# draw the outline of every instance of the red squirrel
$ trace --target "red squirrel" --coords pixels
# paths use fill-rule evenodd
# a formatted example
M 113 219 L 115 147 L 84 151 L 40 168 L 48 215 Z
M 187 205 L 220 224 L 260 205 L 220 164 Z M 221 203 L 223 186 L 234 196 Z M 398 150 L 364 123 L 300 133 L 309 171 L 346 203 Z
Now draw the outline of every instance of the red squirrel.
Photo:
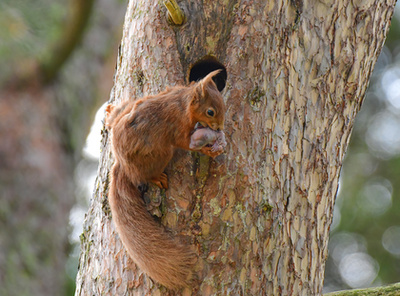
M 193 251 L 189 247 L 170 235 L 160 224 L 156 222 L 147 210 L 139 186 L 151 182 L 164 189 L 168 189 L 168 181 L 164 170 L 173 155 L 175 148 L 182 148 L 188 150 L 197 150 L 214 158 L 223 152 L 223 148 L 226 144 L 223 132 L 225 112 L 226 108 L 222 97 L 212 79 L 220 70 L 212 72 L 198 82 L 187 86 L 177 86 L 169 88 L 157 95 L 145 97 L 135 101 L 126 101 L 116 106 L 108 105 L 106 109 L 106 126 L 111 132 L 111 140 L 112 150 L 115 160 L 111 170 L 111 177 L 108 197 L 114 223 L 124 246 L 133 260 L 139 267 L 143 271 L 154 280 L 170 289 L 177 289 L 189 285 L 193 274 L 192 269 L 197 259 Z M 194 141 L 190 147 L 193 135 Z

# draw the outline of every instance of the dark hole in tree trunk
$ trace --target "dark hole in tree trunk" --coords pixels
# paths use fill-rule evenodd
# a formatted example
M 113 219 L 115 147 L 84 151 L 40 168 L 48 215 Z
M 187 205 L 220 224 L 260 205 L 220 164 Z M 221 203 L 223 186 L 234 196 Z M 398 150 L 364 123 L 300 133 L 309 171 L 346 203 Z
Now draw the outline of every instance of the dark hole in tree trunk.
M 227 72 L 225 66 L 219 62 L 215 57 L 210 56 L 206 56 L 198 61 L 191 67 L 189 75 L 189 82 L 198 81 L 204 77 L 209 73 L 215 70 L 222 69 L 222 71 L 217 75 L 213 77 L 214 82 L 216 83 L 217 87 L 220 92 L 225 88 L 227 77 Z

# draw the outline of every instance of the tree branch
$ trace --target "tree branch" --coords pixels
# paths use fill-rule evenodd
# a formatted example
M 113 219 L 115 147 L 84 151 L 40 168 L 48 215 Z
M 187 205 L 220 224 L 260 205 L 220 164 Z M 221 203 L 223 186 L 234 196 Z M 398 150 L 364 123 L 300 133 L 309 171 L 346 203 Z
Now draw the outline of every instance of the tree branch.
M 400 295 L 400 283 L 398 283 L 391 285 L 387 286 L 370 288 L 363 289 L 347 290 L 335 292 L 324 294 L 326 296 L 381 296 L 383 295 L 388 296 L 393 296 Z

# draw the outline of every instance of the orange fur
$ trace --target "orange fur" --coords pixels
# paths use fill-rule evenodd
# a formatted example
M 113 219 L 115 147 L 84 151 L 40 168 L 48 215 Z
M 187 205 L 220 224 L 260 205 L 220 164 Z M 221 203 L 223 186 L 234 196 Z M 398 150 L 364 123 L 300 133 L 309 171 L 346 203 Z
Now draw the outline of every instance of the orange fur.
M 140 184 L 151 182 L 162 188 L 168 188 L 167 178 L 163 171 L 170 160 L 176 147 L 190 150 L 191 135 L 197 121 L 215 130 L 223 129 L 225 107 L 223 99 L 211 78 L 220 71 L 213 71 L 199 82 L 186 87 L 180 86 L 169 88 L 158 95 L 146 97 L 136 101 L 124 102 L 117 106 L 107 105 L 106 125 L 112 132 L 112 149 L 115 159 L 111 172 L 111 181 L 109 193 L 109 201 L 114 223 L 122 241 L 129 254 L 138 266 L 154 280 L 171 289 L 176 289 L 189 285 L 192 278 L 192 271 L 196 257 L 189 247 L 167 233 L 153 218 L 147 210 L 138 187 Z M 207 146 L 200 150 L 206 154 L 214 157 L 223 151 L 216 153 Z M 207 112 L 211 108 L 214 112 L 214 116 L 210 116 Z

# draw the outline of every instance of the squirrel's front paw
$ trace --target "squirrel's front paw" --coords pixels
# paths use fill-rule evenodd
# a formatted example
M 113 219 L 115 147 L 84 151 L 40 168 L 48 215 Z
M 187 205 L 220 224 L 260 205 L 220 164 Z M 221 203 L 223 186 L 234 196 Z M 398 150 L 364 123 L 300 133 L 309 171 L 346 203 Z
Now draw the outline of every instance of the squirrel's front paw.
M 219 150 L 214 150 L 214 148 L 212 147 L 204 147 L 199 151 L 204 154 L 213 158 L 214 158 L 218 156 L 224 152 L 224 150 L 223 149 Z

